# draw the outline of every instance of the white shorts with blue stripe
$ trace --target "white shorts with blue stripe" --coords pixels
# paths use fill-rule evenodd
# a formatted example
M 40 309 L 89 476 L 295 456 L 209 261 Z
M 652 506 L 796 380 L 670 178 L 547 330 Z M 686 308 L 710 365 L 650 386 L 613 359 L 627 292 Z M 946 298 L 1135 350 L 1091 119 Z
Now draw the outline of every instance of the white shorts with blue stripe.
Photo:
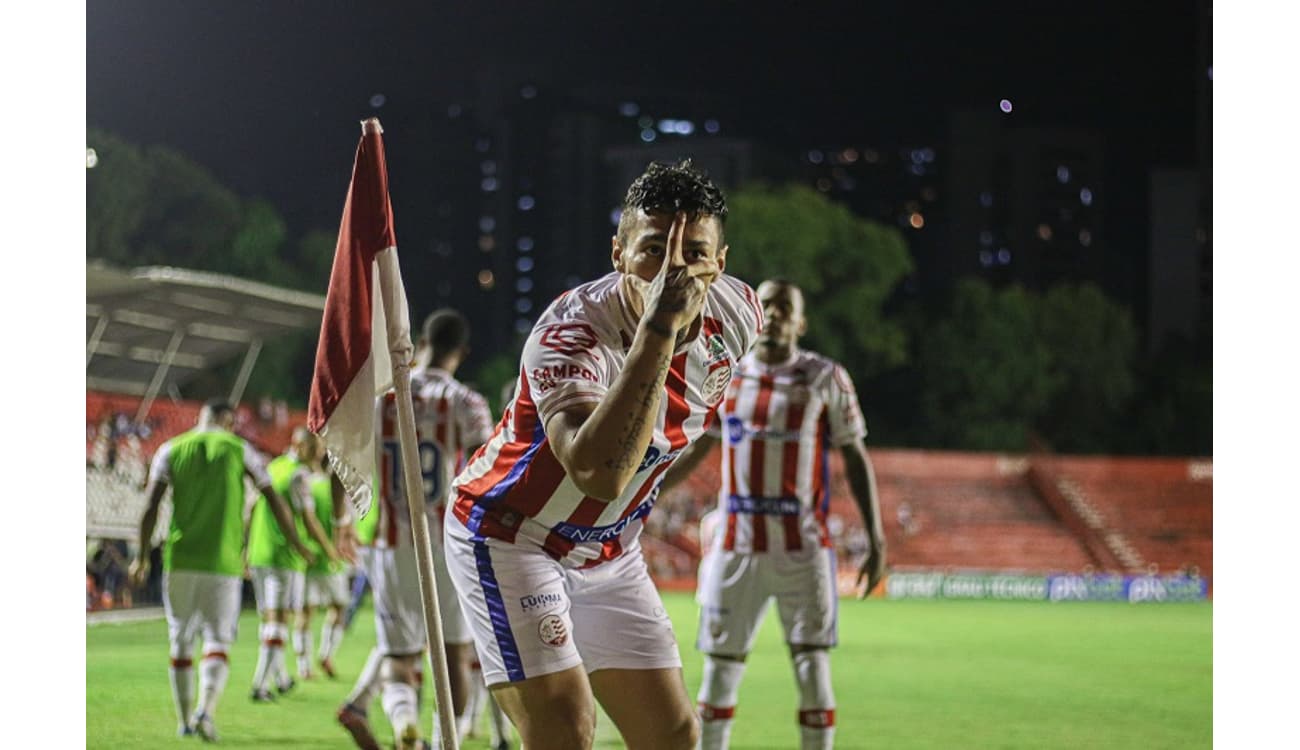
M 475 538 L 451 513 L 446 514 L 444 545 L 448 567 L 475 643 L 485 682 L 489 685 L 517 681 L 562 671 L 580 665 L 589 673 L 602 669 L 650 669 L 681 668 L 681 660 L 673 627 L 637 544 L 619 557 L 587 570 L 565 567 L 538 547 L 526 542 L 514 544 L 494 539 Z

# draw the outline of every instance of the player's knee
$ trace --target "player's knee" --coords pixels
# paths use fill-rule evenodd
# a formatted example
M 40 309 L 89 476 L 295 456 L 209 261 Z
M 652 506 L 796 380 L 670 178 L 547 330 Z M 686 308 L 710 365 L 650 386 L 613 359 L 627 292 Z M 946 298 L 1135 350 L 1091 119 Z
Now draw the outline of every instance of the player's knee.
M 381 680 L 388 682 L 399 682 L 417 686 L 417 674 L 416 664 L 418 655 L 412 656 L 402 655 L 394 656 L 385 656 L 381 664 L 380 673 Z
M 676 720 L 669 723 L 666 733 L 662 741 L 662 747 L 672 750 L 693 750 L 700 742 L 700 725 L 696 713 L 688 712 L 683 715 L 676 717 Z
M 828 649 L 821 647 L 809 647 L 791 646 L 796 678 L 800 694 L 801 708 L 810 709 L 829 709 L 834 707 L 834 698 L 831 680 L 831 673 Z

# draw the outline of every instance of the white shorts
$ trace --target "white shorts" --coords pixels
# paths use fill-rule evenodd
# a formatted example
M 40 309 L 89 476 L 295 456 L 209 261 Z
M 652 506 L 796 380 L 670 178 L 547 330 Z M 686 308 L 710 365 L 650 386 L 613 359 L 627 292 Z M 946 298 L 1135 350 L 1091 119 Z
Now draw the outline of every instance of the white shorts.
M 609 668 L 650 670 L 681 667 L 681 661 L 672 624 L 646 568 L 639 544 L 628 549 L 621 557 L 586 570 L 564 567 L 537 546 L 512 544 L 493 539 L 475 541 L 461 523 L 448 513 L 444 537 L 448 565 L 471 630 L 485 681 L 490 685 L 527 679 L 582 665 L 588 673 Z
M 702 560 L 697 594 L 701 615 L 697 646 L 700 652 L 731 656 L 743 656 L 750 651 L 770 600 L 774 597 L 788 644 L 828 647 L 836 645 L 838 604 L 835 573 L 836 561 L 833 549 L 820 548 L 799 553 L 740 553 L 716 549 Z
M 311 607 L 327 607 L 331 606 L 346 607 L 350 600 L 350 594 L 347 575 L 343 573 L 334 573 L 330 574 L 310 574 L 305 577 L 305 605 Z
M 295 611 L 301 609 L 304 597 L 305 581 L 305 574 L 300 571 L 262 567 L 252 567 L 251 573 L 258 613 L 263 614 L 268 610 Z
M 241 581 L 239 577 L 193 571 L 178 570 L 164 572 L 162 579 L 163 600 L 171 649 L 171 658 L 176 659 L 190 659 L 195 638 L 201 631 L 208 651 L 227 651 L 236 639 L 241 599 Z
M 372 586 L 377 632 L 378 647 L 382 653 L 399 655 L 420 653 L 425 647 L 427 639 L 418 573 L 418 564 L 413 545 L 404 545 L 397 548 L 375 548 L 366 572 Z M 435 550 L 433 557 L 444 643 L 467 644 L 472 640 L 439 550 Z

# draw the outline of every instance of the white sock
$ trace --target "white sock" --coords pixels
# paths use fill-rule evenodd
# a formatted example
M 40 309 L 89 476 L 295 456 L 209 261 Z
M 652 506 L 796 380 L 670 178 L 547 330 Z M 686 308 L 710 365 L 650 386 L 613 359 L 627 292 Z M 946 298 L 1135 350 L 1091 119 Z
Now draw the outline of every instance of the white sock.
M 271 670 L 273 679 L 278 687 L 286 687 L 290 680 L 284 646 L 284 642 L 289 634 L 288 624 L 278 623 L 273 625 L 275 629 L 275 636 L 272 640 L 271 660 L 272 666 Z
M 480 669 L 471 665 L 468 683 L 468 690 L 463 713 L 458 719 L 458 729 L 461 739 L 474 735 L 483 709 L 482 692 L 486 689 L 482 682 Z
M 379 686 L 380 669 L 382 665 L 383 655 L 377 648 L 372 648 L 366 662 L 358 676 L 352 692 L 347 698 L 347 702 L 367 711 L 373 699 Z
M 331 626 L 328 622 L 322 626 L 319 659 L 323 661 L 331 659 L 341 644 L 343 638 L 344 632 L 343 626 L 339 622 Z
M 745 663 L 739 660 L 716 658 L 706 655 L 701 685 L 698 697 L 701 725 L 701 750 L 724 750 L 728 747 L 738 695 L 739 686 L 745 670 Z
M 404 729 L 409 726 L 418 726 L 419 716 L 415 687 L 407 683 L 389 680 L 384 683 L 382 691 L 382 701 L 383 709 L 393 728 L 394 737 L 400 737 Z
M 219 700 L 224 690 L 229 674 L 228 658 L 223 646 L 219 648 L 209 648 L 200 664 L 199 689 L 200 695 L 199 712 L 215 719 L 215 711 Z
M 296 658 L 297 671 L 299 675 L 305 677 L 310 673 L 310 657 L 312 649 L 312 632 L 308 629 L 303 629 L 294 631 L 294 647 Z
M 828 750 L 833 747 L 835 718 L 834 713 L 835 703 L 831 679 L 829 654 L 826 648 L 794 653 L 793 658 L 795 674 L 800 696 L 799 722 L 800 726 L 801 750 Z
M 188 727 L 193 703 L 193 677 L 192 660 L 188 658 L 172 658 L 169 674 L 174 704 L 180 725 Z
M 271 671 L 274 665 L 274 659 L 272 642 L 276 637 L 276 628 L 274 624 L 266 623 L 260 627 L 260 641 L 258 661 L 255 668 L 252 686 L 253 691 L 267 690 L 268 680 L 272 678 Z

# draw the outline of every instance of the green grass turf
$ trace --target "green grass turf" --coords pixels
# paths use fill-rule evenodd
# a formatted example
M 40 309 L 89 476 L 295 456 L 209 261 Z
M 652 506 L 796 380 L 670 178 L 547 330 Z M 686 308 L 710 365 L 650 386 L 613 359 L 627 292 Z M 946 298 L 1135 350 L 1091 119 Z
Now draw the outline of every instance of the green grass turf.
M 1212 607 L 1208 604 L 1129 605 L 1125 604 L 843 600 L 840 609 L 840 646 L 832 652 L 839 748 L 1130 748 L 1147 750 L 1212 746 Z M 87 748 L 167 748 L 200 741 L 177 739 L 168 683 L 165 624 L 161 620 L 87 628 Z M 351 742 L 332 718 L 373 642 L 373 620 L 368 611 L 361 614 L 336 659 L 341 679 L 304 683 L 276 705 L 252 704 L 246 697 L 256 659 L 256 616 L 245 611 L 231 659 L 231 677 L 217 718 L 223 746 L 230 748 L 349 748 Z M 732 748 L 797 748 L 797 693 L 775 613 L 768 614 L 742 684 Z M 689 594 L 664 595 L 682 645 L 686 683 L 693 696 L 699 684 L 702 662 L 693 647 L 697 611 Z M 607 717 L 599 718 L 597 748 L 622 747 Z M 392 736 L 377 704 L 371 708 L 372 723 L 382 743 Z M 468 750 L 488 747 L 484 738 L 465 743 Z

